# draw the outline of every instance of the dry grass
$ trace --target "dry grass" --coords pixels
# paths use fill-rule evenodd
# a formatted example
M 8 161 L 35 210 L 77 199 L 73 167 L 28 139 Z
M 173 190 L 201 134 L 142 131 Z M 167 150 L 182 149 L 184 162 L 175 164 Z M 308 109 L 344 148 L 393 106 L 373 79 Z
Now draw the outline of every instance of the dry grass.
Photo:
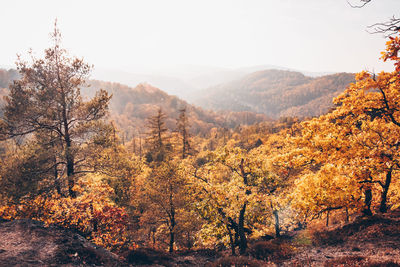
M 396 267 L 400 266 L 399 264 L 391 260 L 375 261 L 377 260 L 370 261 L 368 257 L 358 256 L 343 256 L 345 257 L 341 257 L 331 260 L 325 262 L 324 267 L 341 266 L 350 266 L 371 267 Z
M 217 260 L 211 265 L 209 266 L 214 267 L 252 267 L 271 266 L 266 262 L 262 261 L 248 257 L 244 256 L 229 256 L 225 257 L 222 257 Z
M 369 217 L 359 218 L 350 223 L 327 227 L 321 223 L 316 223 L 311 227 L 300 232 L 295 239 L 295 243 L 298 248 L 298 252 L 289 260 L 283 262 L 282 266 L 400 266 L 400 210 L 383 215 L 377 215 Z M 308 241 L 313 244 L 310 246 Z
M 270 261 L 277 262 L 290 258 L 294 252 L 294 247 L 290 245 L 287 241 L 277 240 L 271 240 L 269 241 L 259 241 L 251 245 L 248 253 L 253 257 L 260 260 L 266 260 Z

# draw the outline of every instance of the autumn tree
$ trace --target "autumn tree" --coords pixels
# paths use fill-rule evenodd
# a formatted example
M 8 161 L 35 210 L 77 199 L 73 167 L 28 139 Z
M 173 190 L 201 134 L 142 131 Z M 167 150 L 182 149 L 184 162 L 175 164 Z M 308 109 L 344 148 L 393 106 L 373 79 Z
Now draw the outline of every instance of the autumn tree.
M 389 209 L 388 202 L 394 204 L 389 200 L 390 188 L 398 183 L 397 179 L 400 168 L 399 146 L 400 124 L 399 98 L 400 78 L 399 74 L 400 66 L 398 54 L 400 41 L 399 36 L 390 38 L 387 44 L 387 49 L 382 55 L 383 60 L 393 60 L 395 67 L 394 72 L 382 72 L 378 74 L 369 73 L 364 71 L 356 75 L 356 83 L 351 84 L 345 91 L 333 101 L 338 106 L 331 112 L 318 118 L 303 123 L 302 141 L 298 143 L 302 149 L 302 153 L 298 158 L 307 158 L 312 160 L 316 169 L 310 169 L 310 173 L 300 178 L 295 191 L 313 187 L 306 184 L 313 184 L 320 183 L 320 194 L 306 200 L 310 204 L 307 209 L 319 209 L 319 211 L 343 208 L 353 208 L 368 215 L 372 214 L 374 207 L 383 213 Z M 304 192 L 298 192 L 298 196 L 308 196 Z M 393 191 L 391 196 L 395 196 L 399 192 Z M 329 181 L 321 182 L 328 177 Z M 333 192 L 330 188 L 336 188 Z M 379 198 L 374 197 L 379 194 Z
M 182 107 L 184 108 L 179 109 L 179 116 L 176 123 L 177 131 L 179 133 L 181 142 L 182 149 L 181 151 L 182 159 L 186 158 L 186 157 L 190 152 L 191 147 L 189 142 L 190 136 L 189 130 L 190 126 L 188 120 L 186 107 Z
M 76 183 L 75 188 L 79 193 L 76 198 L 68 197 L 61 197 L 57 195 L 50 197 L 43 195 L 39 195 L 31 199 L 24 198 L 17 203 L 10 203 L 0 206 L 0 217 L 11 220 L 25 218 L 41 221 L 47 224 L 55 224 L 78 231 L 82 235 L 97 244 L 117 252 L 121 249 L 130 247 L 132 243 L 127 235 L 128 233 L 128 220 L 127 215 L 124 209 L 117 206 L 111 201 L 112 189 L 104 181 L 101 175 L 89 173 L 85 175 Z
M 161 162 L 150 170 L 147 174 L 137 178 L 136 185 L 138 191 L 137 200 L 143 208 L 142 219 L 142 223 L 144 226 L 151 225 L 155 228 L 154 231 L 158 231 L 160 235 L 165 229 L 168 236 L 168 242 L 169 252 L 173 252 L 176 240 L 176 235 L 180 226 L 181 218 L 185 215 L 186 195 L 185 185 L 186 183 L 185 179 L 179 171 L 179 166 L 177 161 L 170 159 Z
M 9 145 L 6 153 L 1 161 L 0 174 L 0 188 L 2 188 L 1 193 L 3 199 L 8 199 L 9 202 L 16 203 L 22 198 L 25 197 L 33 198 L 42 193 L 48 193 L 49 186 L 53 190 L 55 181 L 52 175 L 53 164 L 51 151 L 46 150 L 34 141 L 32 141 L 23 146 Z
M 147 159 L 149 163 L 154 160 L 159 161 L 163 160 L 167 149 L 166 144 L 166 134 L 168 130 L 165 123 L 166 118 L 166 114 L 159 108 L 156 115 L 149 117 L 147 121 L 147 126 L 149 130 L 147 134 L 147 141 L 150 146 L 150 150 L 147 155 Z
M 400 66 L 400 59 L 397 54 L 400 48 L 400 37 L 391 37 L 387 44 L 386 51 L 382 53 L 382 59 L 394 61 L 395 70 L 390 73 L 386 72 L 382 72 L 377 75 L 365 72 L 362 72 L 357 75 L 357 83 L 353 84 L 342 94 L 335 101 L 340 107 L 331 116 L 341 117 L 341 122 L 351 126 L 352 135 L 356 137 L 356 141 L 359 147 L 364 147 L 363 154 L 365 165 L 369 167 L 367 171 L 367 177 L 362 182 L 370 184 L 378 184 L 381 188 L 381 198 L 379 209 L 382 213 L 387 211 L 387 196 L 394 174 L 400 169 L 398 138 L 400 131 L 400 113 L 399 109 L 400 97 L 399 98 L 400 78 L 399 74 Z
M 248 246 L 248 237 L 261 225 L 265 222 L 265 217 L 271 218 L 269 193 L 273 192 L 276 185 L 275 177 L 270 174 L 267 169 L 263 167 L 263 155 L 254 150 L 248 153 L 244 150 L 238 147 L 232 146 L 232 139 L 227 146 L 221 147 L 215 151 L 199 155 L 191 167 L 187 166 L 188 170 L 191 168 L 190 185 L 194 209 L 208 222 L 203 225 L 202 233 L 203 239 L 217 241 L 214 239 L 221 239 L 227 241 L 231 248 L 232 254 L 235 254 L 235 248 L 239 246 L 239 253 L 244 255 Z
M 10 86 L 10 93 L 6 100 L 4 116 L 1 124 L 7 138 L 22 136 L 28 136 L 33 134 L 46 135 L 48 142 L 58 147 L 62 153 L 56 156 L 56 165 L 65 167 L 68 186 L 68 192 L 70 196 L 75 197 L 74 185 L 77 174 L 85 170 L 80 165 L 86 160 L 80 154 L 80 146 L 103 129 L 101 121 L 106 115 L 110 98 L 106 91 L 101 90 L 96 93 L 95 97 L 88 101 L 84 101 L 80 93 L 80 88 L 86 85 L 86 80 L 91 70 L 91 66 L 86 63 L 82 59 L 69 57 L 64 49 L 60 45 L 61 35 L 56 25 L 52 34 L 53 46 L 45 50 L 45 55 L 43 59 L 32 57 L 32 62 L 28 63 L 19 58 L 17 62 L 17 69 L 21 78 L 14 81 Z

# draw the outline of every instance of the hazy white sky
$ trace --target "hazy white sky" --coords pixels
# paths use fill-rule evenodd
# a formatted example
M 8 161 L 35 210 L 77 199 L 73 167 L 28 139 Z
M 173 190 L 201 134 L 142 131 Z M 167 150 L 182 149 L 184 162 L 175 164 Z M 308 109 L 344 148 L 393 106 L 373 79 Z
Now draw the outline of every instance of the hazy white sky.
M 400 15 L 400 0 L 375 0 L 363 9 L 351 9 L 345 0 L 147 0 L 106 1 L 92 0 L 35 0 L 5 0 L 1 2 L 0 19 L 1 44 L 0 49 L 0 65 L 14 65 L 17 53 L 25 53 L 30 47 L 39 54 L 50 44 L 49 35 L 56 17 L 62 33 L 64 47 L 68 49 L 72 55 L 82 56 L 96 67 L 139 72 L 141 69 L 156 68 L 186 64 L 225 67 L 238 67 L 269 64 L 309 71 L 342 71 L 355 72 L 365 69 L 378 71 L 382 69 L 390 70 L 390 66 L 379 63 L 379 54 L 384 48 L 385 41 L 382 36 L 368 34 L 365 29 L 367 25 L 387 19 L 393 15 Z

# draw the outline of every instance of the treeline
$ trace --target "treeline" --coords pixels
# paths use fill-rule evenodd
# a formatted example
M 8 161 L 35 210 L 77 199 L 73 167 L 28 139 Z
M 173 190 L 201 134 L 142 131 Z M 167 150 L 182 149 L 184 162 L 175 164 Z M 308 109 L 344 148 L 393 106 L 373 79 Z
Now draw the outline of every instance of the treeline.
M 345 221 L 361 214 L 368 216 L 376 212 L 384 213 L 399 207 L 400 187 L 399 181 L 400 157 L 400 93 L 400 60 L 397 55 L 400 44 L 400 37 L 390 39 L 382 60 L 394 60 L 395 71 L 376 74 L 362 72 L 356 75 L 356 81 L 334 100 L 335 106 L 329 113 L 313 119 L 302 121 L 290 117 L 233 129 L 213 127 L 205 134 L 194 134 L 191 128 L 197 118 L 184 102 L 177 102 L 177 113 L 166 114 L 163 105 L 148 111 L 141 135 L 125 140 L 117 127 L 106 119 L 110 96 L 106 90 L 97 91 L 90 99 L 82 99 L 79 88 L 86 88 L 85 79 L 91 67 L 78 58 L 69 58 L 59 45 L 58 32 L 54 31 L 54 46 L 46 50 L 45 58 L 28 64 L 22 62 L 17 65 L 21 79 L 15 81 L 11 87 L 1 122 L 0 184 L 1 190 L 0 216 L 7 219 L 30 218 L 75 229 L 96 243 L 118 252 L 144 247 L 173 251 L 200 248 L 229 249 L 232 254 L 246 254 L 249 241 L 269 235 L 278 236 L 292 230 L 306 227 L 315 220 L 325 219 L 328 225 L 331 217 Z M 143 85 L 137 89 L 149 94 L 157 90 Z

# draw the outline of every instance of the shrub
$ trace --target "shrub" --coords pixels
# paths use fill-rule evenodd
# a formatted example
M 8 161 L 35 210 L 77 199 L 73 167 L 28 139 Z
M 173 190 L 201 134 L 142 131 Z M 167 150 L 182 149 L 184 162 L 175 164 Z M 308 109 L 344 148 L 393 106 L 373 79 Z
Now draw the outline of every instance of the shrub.
M 145 265 L 156 264 L 160 264 L 165 266 L 169 266 L 168 263 L 172 261 L 172 257 L 165 252 L 163 251 L 159 251 L 147 248 L 146 249 L 142 248 L 144 249 L 138 249 L 130 251 L 126 257 L 126 260 L 131 264 L 141 264 Z
M 342 257 L 335 259 L 330 260 L 325 262 L 324 266 L 326 267 L 337 266 L 362 266 L 361 263 L 364 259 L 365 261 L 365 257 L 357 256 L 344 256 L 346 257 Z
M 294 248 L 288 244 L 288 243 L 277 240 L 273 240 L 269 241 L 259 241 L 253 244 L 250 249 L 249 252 L 250 255 L 257 259 L 263 260 L 267 260 L 278 261 L 290 258 L 294 251 Z

